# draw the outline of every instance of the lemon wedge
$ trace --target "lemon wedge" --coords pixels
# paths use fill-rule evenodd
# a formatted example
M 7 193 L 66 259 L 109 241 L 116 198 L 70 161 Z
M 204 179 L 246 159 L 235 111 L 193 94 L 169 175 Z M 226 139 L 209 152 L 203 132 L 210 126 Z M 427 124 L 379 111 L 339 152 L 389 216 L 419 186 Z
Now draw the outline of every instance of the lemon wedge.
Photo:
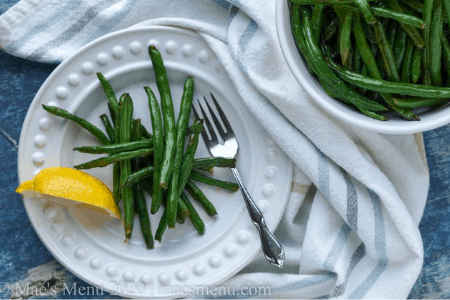
M 82 211 L 85 216 L 89 213 L 90 217 L 94 213 L 113 218 L 120 218 L 120 212 L 119 208 L 115 202 L 111 190 L 99 179 L 91 175 L 79 170 L 63 167 L 50 167 L 42 170 L 31 180 L 22 183 L 15 191 L 21 194 L 28 198 L 34 197 L 38 197 L 70 209 L 75 207 L 78 211 Z

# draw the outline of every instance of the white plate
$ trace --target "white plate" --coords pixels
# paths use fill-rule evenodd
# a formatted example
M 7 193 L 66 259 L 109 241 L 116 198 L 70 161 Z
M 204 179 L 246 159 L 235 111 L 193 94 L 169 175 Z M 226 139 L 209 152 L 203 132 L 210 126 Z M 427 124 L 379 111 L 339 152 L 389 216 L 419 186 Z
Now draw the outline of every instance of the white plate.
M 84 47 L 76 54 L 62 63 L 47 79 L 32 102 L 26 117 L 20 137 L 18 159 L 19 182 L 31 179 L 36 172 L 45 167 L 64 166 L 69 167 L 92 159 L 96 156 L 73 152 L 72 147 L 96 144 L 95 140 L 83 129 L 72 123 L 51 115 L 41 108 L 42 104 L 58 106 L 86 119 L 101 128 L 100 114 L 107 113 L 107 100 L 96 77 L 95 72 L 102 72 L 110 81 L 117 95 L 129 92 L 134 101 L 134 118 L 141 118 L 144 125 L 151 129 L 147 97 L 142 87 L 149 84 L 158 95 L 147 46 L 154 43 L 161 51 L 168 72 L 176 114 L 178 110 L 184 80 L 189 74 L 195 77 L 195 100 L 212 92 L 221 104 L 239 140 L 238 167 L 251 194 L 265 215 L 268 226 L 271 230 L 275 229 L 284 211 L 289 196 L 292 174 L 292 163 L 249 113 L 218 60 L 200 36 L 191 31 L 169 27 L 151 27 L 123 31 L 111 34 L 95 41 Z M 118 219 L 101 228 L 90 228 L 75 220 L 68 211 L 31 199 L 25 199 L 24 203 L 29 217 L 39 237 L 54 257 L 73 273 L 89 283 L 124 296 L 137 297 L 170 297 L 181 296 L 179 288 L 184 287 L 215 285 L 238 272 L 260 251 L 259 235 L 250 220 L 240 193 L 229 193 L 199 183 L 199 185 L 218 210 L 218 217 L 210 218 L 195 204 L 206 225 L 206 233 L 202 236 L 198 235 L 189 220 L 175 230 L 167 230 L 160 245 L 157 241 L 154 250 L 146 250 L 137 220 L 131 241 L 125 244 L 123 228 Z M 112 167 L 88 170 L 112 187 Z M 232 181 L 231 171 L 222 169 L 214 172 L 215 177 Z M 204 158 L 209 155 L 202 140 L 197 155 Z M 152 231 L 156 229 L 160 216 L 161 212 L 151 217 Z M 170 286 L 162 291 L 161 286 Z

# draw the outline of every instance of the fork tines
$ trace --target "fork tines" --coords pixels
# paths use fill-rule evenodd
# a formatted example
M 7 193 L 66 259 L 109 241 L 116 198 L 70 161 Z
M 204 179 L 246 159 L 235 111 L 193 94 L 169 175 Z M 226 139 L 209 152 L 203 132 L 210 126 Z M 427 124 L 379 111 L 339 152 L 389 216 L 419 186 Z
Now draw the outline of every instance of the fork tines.
M 208 111 L 211 116 L 219 134 L 223 140 L 227 140 L 229 138 L 234 136 L 234 133 L 224 113 L 213 94 L 211 93 L 212 98 L 223 125 L 222 125 L 205 97 L 203 97 Z M 208 117 L 199 100 L 197 99 L 202 115 L 209 132 L 211 138 L 209 139 L 204 126 L 202 132 L 202 136 L 207 145 L 216 145 L 218 142 L 217 136 L 211 123 Z M 199 115 L 193 105 L 193 111 L 196 119 L 200 119 Z

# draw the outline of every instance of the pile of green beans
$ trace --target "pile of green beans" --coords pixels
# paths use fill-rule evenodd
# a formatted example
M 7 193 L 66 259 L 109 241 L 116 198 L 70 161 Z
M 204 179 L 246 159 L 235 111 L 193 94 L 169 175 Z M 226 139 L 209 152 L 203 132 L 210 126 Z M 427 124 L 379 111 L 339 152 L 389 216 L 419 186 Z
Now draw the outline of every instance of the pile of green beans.
M 234 192 L 240 188 L 237 184 L 212 178 L 204 174 L 211 173 L 214 167 L 227 168 L 236 166 L 236 160 L 219 157 L 195 159 L 200 134 L 203 128 L 203 120 L 195 120 L 190 128 L 189 122 L 194 92 L 194 78 L 189 76 L 185 81 L 178 119 L 176 121 L 167 74 L 160 53 L 154 46 L 149 46 L 149 53 L 154 69 L 156 81 L 161 101 L 161 108 L 150 87 L 144 87 L 148 100 L 153 136 L 141 123 L 141 119 L 133 119 L 133 101 L 128 93 L 124 93 L 118 101 L 109 81 L 100 73 L 96 74 L 108 100 L 109 117 L 103 113 L 100 118 L 105 128 L 106 133 L 91 123 L 60 108 L 43 105 L 44 109 L 52 114 L 75 122 L 93 135 L 101 145 L 74 147 L 74 151 L 92 154 L 105 154 L 109 155 L 73 166 L 77 169 L 88 169 L 107 166 L 113 163 L 113 193 L 116 204 L 123 203 L 122 218 L 124 222 L 126 242 L 131 238 L 135 213 L 138 214 L 142 234 L 148 249 L 154 249 L 154 240 L 151 229 L 149 210 L 154 215 L 162 205 L 164 210 L 154 237 L 160 242 L 167 227 L 175 229 L 176 223 L 183 224 L 188 217 L 200 235 L 204 233 L 205 225 L 184 191 L 186 191 L 204 208 L 209 217 L 217 214 L 213 205 L 193 181 L 200 182 Z M 144 191 L 152 197 L 151 208 L 147 209 Z M 189 139 L 186 147 L 186 135 Z
M 387 122 L 387 116 L 393 114 L 407 120 L 420 121 L 419 112 L 439 108 L 447 104 L 450 98 L 450 46 L 448 38 L 450 18 L 450 0 L 290 0 L 289 6 L 292 33 L 298 49 L 305 61 L 309 71 L 319 82 L 327 94 L 371 118 Z

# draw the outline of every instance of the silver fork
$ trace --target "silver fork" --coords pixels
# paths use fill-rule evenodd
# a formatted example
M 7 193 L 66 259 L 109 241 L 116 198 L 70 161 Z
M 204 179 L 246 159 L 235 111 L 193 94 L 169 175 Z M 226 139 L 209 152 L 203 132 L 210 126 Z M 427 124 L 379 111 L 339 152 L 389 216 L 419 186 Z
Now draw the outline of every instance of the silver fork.
M 205 97 L 204 98 L 207 108 L 211 116 L 219 134 L 224 141 L 223 145 L 219 144 L 218 139 L 213 127 L 206 114 L 199 100 L 197 99 L 204 120 L 210 134 L 209 138 L 204 127 L 201 133 L 207 147 L 212 156 L 219 157 L 235 158 L 239 148 L 238 141 L 226 117 L 212 93 L 211 94 L 212 98 L 226 131 L 225 132 L 219 121 Z M 268 229 L 265 223 L 264 217 L 253 200 L 245 187 L 241 178 L 236 168 L 230 168 L 240 188 L 252 221 L 259 233 L 263 252 L 267 260 L 278 268 L 282 268 L 284 261 L 284 251 L 281 245 L 276 238 Z M 199 115 L 193 106 L 193 111 L 196 118 L 199 119 Z

